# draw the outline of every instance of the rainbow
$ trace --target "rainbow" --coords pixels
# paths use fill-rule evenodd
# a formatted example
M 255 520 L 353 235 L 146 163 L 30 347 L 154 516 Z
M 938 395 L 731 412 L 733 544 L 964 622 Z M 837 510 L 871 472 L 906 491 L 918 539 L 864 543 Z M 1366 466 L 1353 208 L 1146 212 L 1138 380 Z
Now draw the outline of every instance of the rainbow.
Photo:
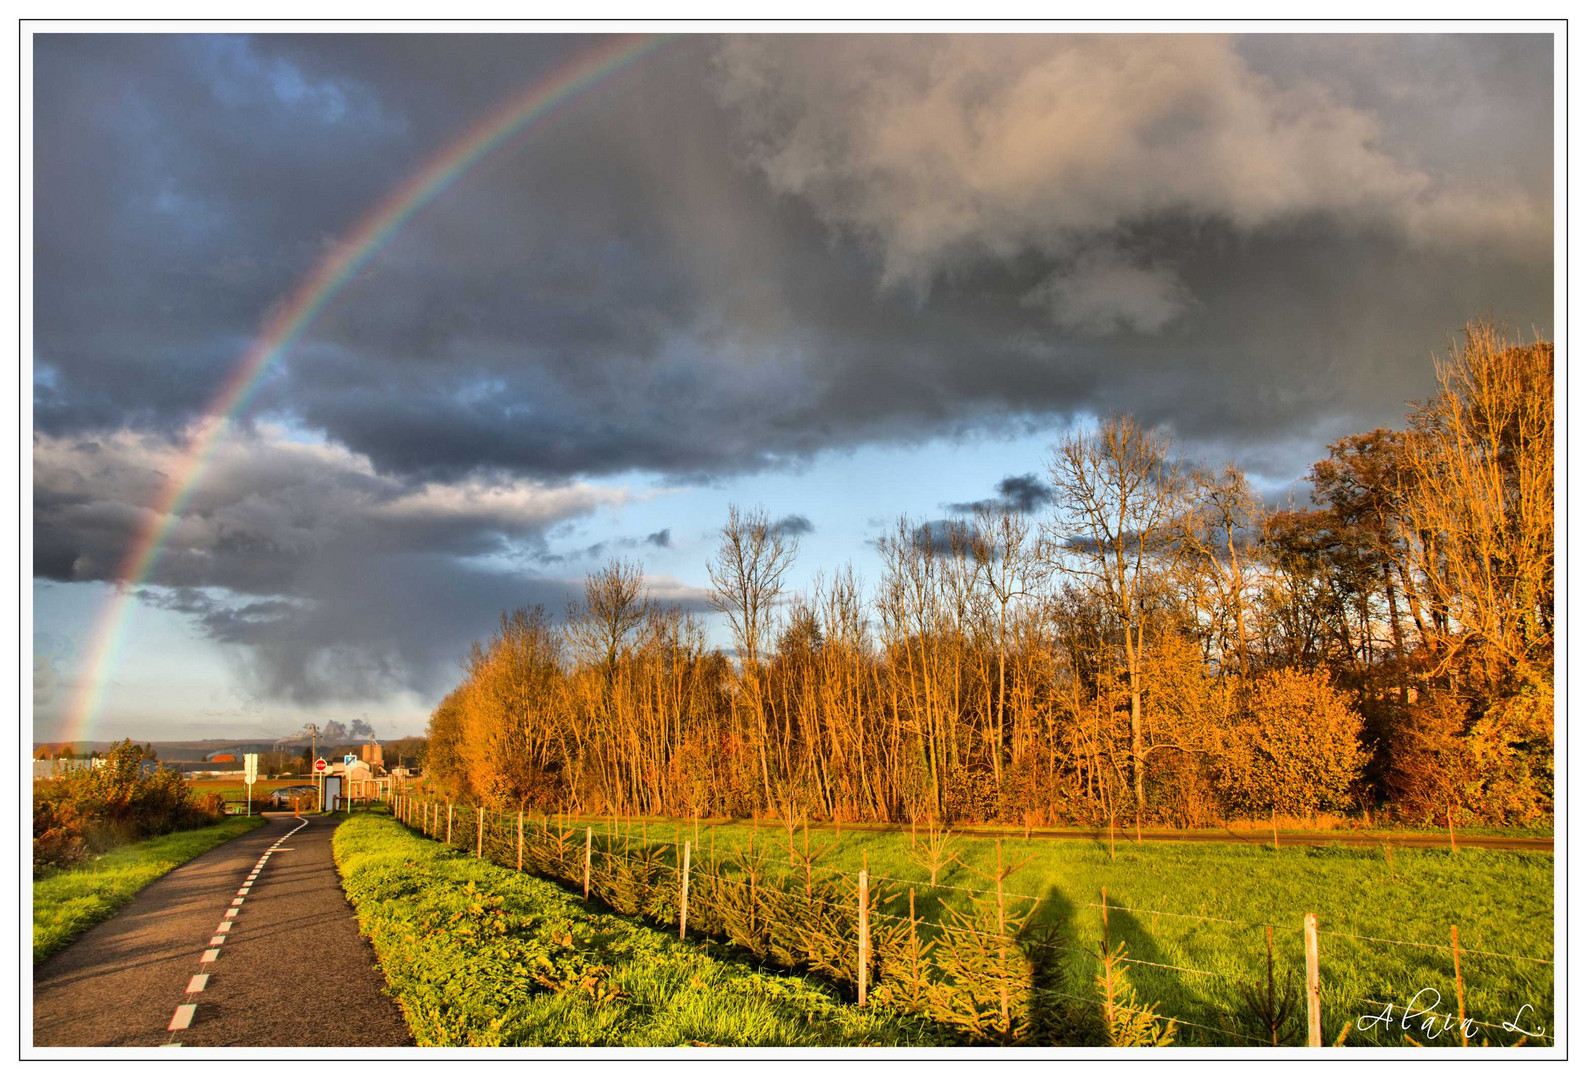
M 172 470 L 154 506 L 145 515 L 132 544 L 111 579 L 117 587 L 96 621 L 60 738 L 68 742 L 87 738 L 118 656 L 134 604 L 136 586 L 146 580 L 170 538 L 172 530 L 205 471 L 219 439 L 254 394 L 275 361 L 287 352 L 308 326 L 370 259 L 419 211 L 494 150 L 590 88 L 640 60 L 669 39 L 661 36 L 617 37 L 582 52 L 493 111 L 436 155 L 368 213 L 318 264 L 271 317 L 209 405 L 177 467 Z

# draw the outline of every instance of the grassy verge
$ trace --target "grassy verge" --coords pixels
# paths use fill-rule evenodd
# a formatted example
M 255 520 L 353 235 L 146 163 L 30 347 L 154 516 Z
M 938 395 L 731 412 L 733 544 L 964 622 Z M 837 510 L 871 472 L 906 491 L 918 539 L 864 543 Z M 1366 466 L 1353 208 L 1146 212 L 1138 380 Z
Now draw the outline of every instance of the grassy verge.
M 922 1022 L 845 1005 L 826 989 L 800 978 L 766 974 L 740 963 L 715 959 L 676 938 L 613 915 L 599 913 L 551 883 L 485 863 L 414 835 L 383 814 L 351 817 L 335 833 L 334 850 L 346 890 L 419 1046 L 918 1045 L 940 1040 L 940 1032 Z
M 126 904 L 136 893 L 171 870 L 222 843 L 262 825 L 263 817 L 231 819 L 213 826 L 173 833 L 114 848 L 69 870 L 50 873 L 33 881 L 33 955 L 35 963 L 55 953 Z

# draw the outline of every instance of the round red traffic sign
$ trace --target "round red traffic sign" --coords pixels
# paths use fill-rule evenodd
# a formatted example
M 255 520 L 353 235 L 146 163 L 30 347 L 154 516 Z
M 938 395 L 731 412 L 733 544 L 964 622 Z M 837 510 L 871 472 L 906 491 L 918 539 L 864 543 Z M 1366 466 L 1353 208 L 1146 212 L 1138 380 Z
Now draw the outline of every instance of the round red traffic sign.
M 322 758 L 315 760 L 313 768 L 316 773 L 327 771 L 327 763 L 325 759 Z

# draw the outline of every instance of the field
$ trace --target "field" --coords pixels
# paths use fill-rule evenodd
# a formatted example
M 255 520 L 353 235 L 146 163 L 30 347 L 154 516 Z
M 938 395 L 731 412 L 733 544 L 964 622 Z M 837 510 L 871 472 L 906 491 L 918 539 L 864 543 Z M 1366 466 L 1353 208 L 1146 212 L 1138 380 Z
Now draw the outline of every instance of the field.
M 1001 842 L 1002 865 L 1018 868 L 1002 884 L 1010 912 L 1035 907 L 1031 922 L 1058 932 L 1063 961 L 1042 975 L 1040 989 L 1072 1002 L 1094 998 L 1103 934 L 1102 889 L 1107 888 L 1108 948 L 1125 945 L 1129 975 L 1142 1002 L 1179 1021 L 1178 1042 L 1235 1045 L 1271 1040 L 1271 1028 L 1257 1020 L 1248 992 L 1266 988 L 1268 926 L 1272 927 L 1276 997 L 1283 999 L 1286 980 L 1299 992 L 1304 972 L 1303 917 L 1317 914 L 1324 1041 L 1349 1044 L 1459 1043 L 1452 1015 L 1459 1013 L 1450 927 L 1458 926 L 1464 1008 L 1474 1043 L 1514 1044 L 1522 1036 L 1503 1027 L 1506 1021 L 1537 1035 L 1529 1041 L 1549 1045 L 1553 1028 L 1553 858 L 1548 854 L 1428 848 L 1318 847 L 1133 842 L 1121 833 L 1112 858 L 1105 842 L 1007 839 Z M 951 836 L 935 887 L 908 834 L 844 831 L 812 830 L 810 843 L 825 871 L 846 882 L 868 867 L 876 926 L 907 920 L 912 888 L 921 939 L 937 936 L 978 897 L 988 897 L 999 856 L 996 840 Z M 699 826 L 668 823 L 569 822 L 582 861 L 583 826 L 593 828 L 595 875 L 649 844 L 675 875 L 674 843 L 692 842 L 696 871 L 719 861 L 724 874 L 741 877 L 752 844 L 768 875 L 789 873 L 788 831 L 782 825 Z M 513 862 L 515 820 L 487 818 L 485 853 L 501 862 Z M 474 848 L 474 813 L 461 807 L 454 826 L 454 845 Z M 1304 1001 L 1299 999 L 1280 1041 L 1304 1041 Z M 792 831 L 796 854 L 805 845 L 802 829 Z M 1426 1013 L 1403 1023 L 1405 1007 Z M 1436 1013 L 1434 1032 L 1422 1027 Z M 1382 1021 L 1387 1005 L 1395 1023 Z
M 261 825 L 264 819 L 257 816 L 251 819 L 232 819 L 213 826 L 168 834 L 114 848 L 73 868 L 39 877 L 33 882 L 33 956 L 35 963 L 55 953 L 126 904 L 137 892 L 171 870 L 222 843 Z
M 716 959 L 670 935 L 594 910 L 548 882 L 481 862 L 414 835 L 382 813 L 352 817 L 337 830 L 333 846 L 346 892 L 420 1046 L 919 1045 L 943 1039 L 944 1033 L 922 1021 L 842 1003 L 835 994 L 807 980 L 758 972 L 741 963 Z
M 247 795 L 247 786 L 239 780 L 228 778 L 197 778 L 189 781 L 197 797 L 217 791 L 230 802 L 243 803 Z M 313 783 L 312 778 L 300 778 L 290 779 L 283 778 L 270 780 L 261 779 L 253 785 L 253 796 L 256 803 L 266 799 L 271 792 L 279 788 Z

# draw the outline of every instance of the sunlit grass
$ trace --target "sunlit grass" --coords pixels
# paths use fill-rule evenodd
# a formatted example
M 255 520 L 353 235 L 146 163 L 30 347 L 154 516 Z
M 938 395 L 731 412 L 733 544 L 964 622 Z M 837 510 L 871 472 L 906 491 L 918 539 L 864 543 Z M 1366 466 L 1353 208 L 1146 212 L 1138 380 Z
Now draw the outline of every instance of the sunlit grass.
M 35 963 L 47 958 L 117 911 L 146 886 L 178 866 L 224 842 L 262 825 L 263 817 L 229 819 L 217 825 L 173 833 L 113 848 L 68 870 L 49 872 L 35 879 L 33 886 L 33 954 Z
M 768 973 L 708 955 L 698 946 L 586 905 L 552 883 L 486 863 L 413 835 L 382 814 L 352 817 L 338 829 L 333 843 L 344 886 L 418 1044 L 431 1046 L 908 1045 L 942 1040 L 941 1030 L 910 1017 L 847 1005 L 828 989 L 805 979 Z
M 1547 854 L 1470 849 L 1351 847 L 1266 847 L 1250 844 L 1136 843 L 1121 831 L 1113 858 L 1105 842 L 1042 839 L 1001 841 L 1004 865 L 1026 864 L 1006 881 L 1005 891 L 1041 900 L 1036 918 L 1062 926 L 1069 946 L 1069 990 L 1088 994 L 1102 935 L 1101 890 L 1107 888 L 1110 943 L 1125 941 L 1136 964 L 1130 972 L 1143 998 L 1190 1024 L 1248 1033 L 1240 988 L 1266 979 L 1266 925 L 1272 925 L 1278 983 L 1289 977 L 1299 989 L 1304 975 L 1303 917 L 1310 911 L 1319 917 L 1323 1032 L 1331 1043 L 1349 1022 L 1348 1043 L 1403 1043 L 1406 1036 L 1447 1046 L 1459 1036 L 1452 1030 L 1431 1041 L 1417 1027 L 1360 1031 L 1361 1017 L 1382 1012 L 1380 1001 L 1402 1006 L 1427 987 L 1418 1004 L 1430 1006 L 1437 992 L 1439 1013 L 1457 1011 L 1450 928 L 1459 925 L 1466 1015 L 1487 1024 L 1474 1041 L 1510 1045 L 1520 1038 L 1500 1026 L 1531 1004 L 1520 1026 L 1553 1034 L 1553 967 L 1553 960 L 1554 860 Z M 952 838 L 958 861 L 940 872 L 936 889 L 910 852 L 911 834 L 820 830 L 811 832 L 811 847 L 830 845 L 821 863 L 853 874 L 866 863 L 885 912 L 906 914 L 910 887 L 922 920 L 940 920 L 944 904 L 963 904 L 963 889 L 985 890 L 988 882 L 969 868 L 994 869 L 996 841 L 976 837 Z M 758 831 L 758 841 L 786 851 L 787 833 L 779 824 L 700 826 L 696 858 L 728 857 Z M 650 823 L 645 833 L 653 844 L 695 839 L 692 823 Z M 1185 1027 L 1179 1040 L 1242 1044 L 1234 1036 Z M 609 820 L 589 819 L 599 851 L 613 825 Z M 1479 952 L 1514 954 L 1531 960 L 1484 956 Z M 615 844 L 630 830 L 619 820 Z M 629 835 L 636 844 L 641 832 L 636 822 Z

